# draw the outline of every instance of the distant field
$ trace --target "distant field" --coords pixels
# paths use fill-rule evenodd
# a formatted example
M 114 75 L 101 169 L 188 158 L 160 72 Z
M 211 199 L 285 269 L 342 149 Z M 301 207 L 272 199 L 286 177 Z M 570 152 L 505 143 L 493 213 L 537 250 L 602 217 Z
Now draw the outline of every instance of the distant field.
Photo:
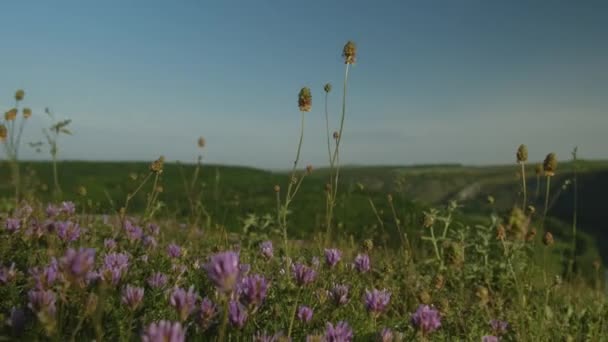
M 378 219 L 371 208 L 370 200 L 374 203 L 386 228 L 387 240 L 395 233 L 386 198 L 389 193 L 394 197 L 398 214 L 408 230 L 414 235 L 418 230 L 422 210 L 432 206 L 443 206 L 454 198 L 462 204 L 462 211 L 470 222 L 495 210 L 504 214 L 516 203 L 520 186 L 516 177 L 518 167 L 509 165 L 476 167 L 456 165 L 424 165 L 420 166 L 350 166 L 343 169 L 341 174 L 342 192 L 336 215 L 343 234 L 363 238 L 381 234 L 378 229 Z M 214 220 L 211 224 L 219 224 L 231 231 L 239 231 L 245 225 L 244 220 L 254 213 L 259 219 L 265 215 L 275 215 L 276 202 L 273 188 L 276 184 L 286 188 L 288 176 L 286 172 L 273 172 L 253 168 L 217 165 L 203 165 L 199 178 L 204 190 L 201 197 L 206 209 Z M 59 164 L 59 175 L 64 197 L 81 201 L 89 201 L 96 212 L 103 213 L 120 208 L 124 203 L 127 194 L 135 188 L 148 171 L 149 162 L 92 162 L 66 161 Z M 579 161 L 579 225 L 592 241 L 597 241 L 600 250 L 608 250 L 608 234 L 603 227 L 606 217 L 602 199 L 603 189 L 608 189 L 608 161 Z M 324 188 L 327 178 L 327 169 L 317 169 L 305 179 L 297 199 L 293 204 L 292 225 L 292 237 L 304 238 L 321 225 L 325 206 Z M 160 181 L 164 191 L 159 198 L 165 205 L 163 212 L 179 220 L 189 215 L 182 176 L 190 180 L 195 166 L 168 163 Z M 554 193 L 558 194 L 549 214 L 559 220 L 554 229 L 559 237 L 562 227 L 566 236 L 572 216 L 572 187 L 560 188 L 571 177 L 572 163 L 561 163 L 554 181 Z M 24 162 L 23 169 L 38 198 L 52 200 L 50 189 L 52 185 L 51 164 L 46 162 Z M 541 184 L 540 199 L 535 198 L 536 179 L 532 163 L 527 171 L 531 203 L 541 209 L 543 189 Z M 145 193 L 150 189 L 145 189 L 133 200 L 130 210 L 138 211 L 145 205 Z M 3 182 L 0 191 L 5 194 L 11 191 L 8 182 Z M 86 187 L 87 195 L 84 199 L 77 194 L 80 186 Z M 8 180 L 8 167 L 1 167 L 0 176 Z M 495 198 L 494 207 L 487 204 L 489 194 Z M 135 174 L 139 180 L 131 179 Z

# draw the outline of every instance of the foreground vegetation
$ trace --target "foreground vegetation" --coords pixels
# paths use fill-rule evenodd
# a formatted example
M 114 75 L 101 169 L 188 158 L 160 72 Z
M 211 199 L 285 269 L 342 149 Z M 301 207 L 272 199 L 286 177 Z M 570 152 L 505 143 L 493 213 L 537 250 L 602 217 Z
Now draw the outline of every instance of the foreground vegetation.
M 455 166 L 425 167 L 343 168 L 338 161 L 343 133 L 349 68 L 356 60 L 356 47 L 349 41 L 343 51 L 346 67 L 339 129 L 331 133 L 327 120 L 328 168 L 320 170 L 299 166 L 302 131 L 293 168 L 288 173 L 203 165 L 200 156 L 196 165 L 165 164 L 162 157 L 152 163 L 58 163 L 58 133 L 69 134 L 66 121 L 55 121 L 47 134 L 53 163 L 22 163 L 18 159 L 19 138 L 31 111 L 23 111 L 21 125 L 14 125 L 25 92 L 16 93 L 17 108 L 8 112 L 0 133 L 8 154 L 3 192 L 0 238 L 0 335 L 6 340 L 108 340 L 179 341 L 187 340 L 298 341 L 404 340 L 561 341 L 600 340 L 608 334 L 608 309 L 603 288 L 603 272 L 592 229 L 580 230 L 580 225 L 594 228 L 594 213 L 578 205 L 578 197 L 586 194 L 584 183 L 606 169 L 606 164 L 579 161 L 574 150 L 572 163 L 558 166 L 555 155 L 549 154 L 535 172 L 531 172 L 525 145 L 516 149 L 517 166 L 480 169 Z M 304 87 L 297 96 L 302 122 L 312 105 L 311 90 Z M 326 97 L 331 93 L 331 84 L 324 87 Z M 204 150 L 205 140 L 197 142 Z

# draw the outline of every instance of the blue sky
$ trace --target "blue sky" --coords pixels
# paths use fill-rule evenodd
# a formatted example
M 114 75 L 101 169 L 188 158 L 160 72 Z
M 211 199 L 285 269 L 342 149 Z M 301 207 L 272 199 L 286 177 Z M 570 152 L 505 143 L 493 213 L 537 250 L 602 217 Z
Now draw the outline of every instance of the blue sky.
M 73 118 L 74 136 L 62 138 L 61 159 L 150 160 L 163 153 L 169 160 L 193 161 L 197 152 L 196 139 L 203 134 L 208 143 L 205 153 L 207 162 L 248 165 L 266 168 L 288 168 L 293 161 L 299 129 L 297 94 L 302 85 L 313 88 L 313 111 L 307 114 L 302 163 L 327 164 L 322 85 L 330 81 L 334 86 L 330 101 L 333 126 L 337 126 L 344 65 L 339 54 L 347 39 L 357 42 L 360 57 L 351 72 L 342 161 L 351 164 L 406 164 L 452 162 L 488 164 L 513 162 L 515 150 L 520 143 L 528 144 L 531 158 L 539 161 L 551 150 L 565 159 L 575 144 L 585 158 L 607 158 L 608 100 L 608 3 L 603 1 L 265 1 L 226 1 L 14 1 L 1 4 L 3 18 L 0 22 L 0 107 L 10 109 L 15 88 L 26 89 L 26 104 L 35 110 L 25 141 L 41 140 L 40 130 L 47 122 L 42 109 L 48 106 L 61 118 Z M 23 146 L 23 158 L 42 158 Z

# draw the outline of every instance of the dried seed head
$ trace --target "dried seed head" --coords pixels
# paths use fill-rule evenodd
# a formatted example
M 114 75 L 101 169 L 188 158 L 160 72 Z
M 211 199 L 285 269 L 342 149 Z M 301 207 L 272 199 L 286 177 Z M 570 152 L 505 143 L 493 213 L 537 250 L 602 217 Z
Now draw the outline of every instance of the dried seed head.
M 276 193 L 280 192 L 280 187 L 279 185 L 275 185 L 274 188 L 274 192 Z
M 332 88 L 332 85 L 329 83 L 328 83 L 324 85 L 324 91 L 327 93 L 331 92 Z
M 426 290 L 422 290 L 418 295 L 418 298 L 421 303 L 426 304 L 430 304 L 432 299 L 430 294 Z
M 530 242 L 533 241 L 536 235 L 536 231 L 535 229 L 531 229 L 526 235 L 526 241 Z
M 550 232 L 546 232 L 543 238 L 543 244 L 548 247 L 552 246 L 554 243 L 554 239 L 551 233 Z
M 543 167 L 545 175 L 549 177 L 554 176 L 556 171 L 557 165 L 557 159 L 555 153 L 549 153 L 546 157 L 543 164 Z
M 162 185 L 158 185 L 156 188 L 156 192 L 161 193 L 163 193 L 164 189 Z
M 335 131 L 333 133 L 333 138 L 336 140 L 338 140 L 340 136 L 339 132 Z
M 356 61 L 356 54 L 357 50 L 355 42 L 349 41 L 344 45 L 342 56 L 344 57 L 345 63 L 346 64 L 354 64 Z
M 527 161 L 528 159 L 528 150 L 526 145 L 522 144 L 518 147 L 516 155 L 518 164 L 519 163 L 523 163 Z
M 27 119 L 27 118 L 31 117 L 32 113 L 31 109 L 29 108 L 23 108 L 22 113 L 23 111 L 23 117 Z
M 369 252 L 373 250 L 374 246 L 373 240 L 371 239 L 365 239 L 362 244 L 363 250 Z
M 527 208 L 529 215 L 533 215 L 536 211 L 535 207 L 533 205 L 529 205 Z
M 435 221 L 435 216 L 431 213 L 429 213 L 425 212 L 424 215 L 423 221 L 423 225 L 425 228 L 429 228 L 432 227 Z
M 434 279 L 434 286 L 436 290 L 440 290 L 444 287 L 445 283 L 445 279 L 441 274 L 437 274 Z
M 481 305 L 485 305 L 489 302 L 490 298 L 488 289 L 485 287 L 481 286 L 477 289 L 476 293 L 476 297 L 477 296 L 479 300 Z
M 4 124 L 0 124 L 0 140 L 1 142 L 5 142 L 8 134 L 8 131 L 5 125 Z
M 388 202 L 391 203 L 393 202 L 393 198 L 392 194 L 388 194 L 387 197 Z
M 150 171 L 157 174 L 161 174 L 163 172 L 164 160 L 164 156 L 162 156 L 160 157 L 150 165 Z
M 298 98 L 298 104 L 300 111 L 304 112 L 308 112 L 311 110 L 312 104 L 312 97 L 311 93 L 310 88 L 306 87 L 304 87 L 300 90 Z
M 325 186 L 325 190 L 326 192 L 330 192 L 331 190 L 331 185 L 330 183 L 326 183 Z
M 7 121 L 11 121 L 15 120 L 18 112 L 17 108 L 13 108 L 5 113 L 5 120 Z
M 543 172 L 543 165 L 541 164 L 537 164 L 535 168 L 535 173 L 537 176 L 541 176 Z
M 206 141 L 203 136 L 199 137 L 197 143 L 199 148 L 204 148 L 206 144 Z
M 20 89 L 16 91 L 15 96 L 16 101 L 22 101 L 24 98 L 25 94 L 24 90 Z
M 502 224 L 498 226 L 496 235 L 498 240 L 503 241 L 505 240 L 506 236 L 506 232 L 505 228 Z
M 309 164 L 309 165 L 306 166 L 306 171 L 307 175 L 310 175 L 311 174 L 313 170 L 313 166 Z

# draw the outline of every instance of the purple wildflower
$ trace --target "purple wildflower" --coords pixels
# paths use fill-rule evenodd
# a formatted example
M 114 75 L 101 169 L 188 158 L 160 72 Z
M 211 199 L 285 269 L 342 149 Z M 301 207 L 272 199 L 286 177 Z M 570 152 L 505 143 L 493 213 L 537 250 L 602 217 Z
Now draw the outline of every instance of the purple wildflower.
M 251 269 L 251 265 L 249 264 L 245 264 L 243 263 L 239 265 L 239 274 L 241 277 L 249 274 L 249 273 Z
M 343 321 L 339 321 L 335 326 L 331 323 L 327 323 L 326 327 L 325 338 L 326 342 L 348 342 L 353 340 L 353 333 L 347 322 Z
M 201 326 L 205 329 L 209 327 L 217 313 L 216 305 L 208 298 L 206 297 L 202 299 L 199 309 L 198 316 L 198 321 Z
M 185 321 L 188 317 L 195 309 L 197 299 L 197 295 L 194 291 L 194 287 L 191 286 L 187 291 L 182 288 L 174 288 L 170 296 L 170 305 L 174 307 L 177 311 L 180 317 L 181 321 Z
M 104 260 L 104 264 L 100 273 L 102 277 L 105 281 L 111 281 L 112 285 L 117 285 L 121 279 L 126 273 L 128 269 L 129 263 L 129 258 L 127 254 L 121 253 L 110 253 L 105 256 Z
M 142 336 L 142 342 L 184 342 L 186 339 L 186 331 L 179 322 L 172 322 L 164 320 L 159 321 L 151 323 L 145 330 Z
M 32 268 L 29 272 L 35 283 L 36 289 L 43 289 L 50 288 L 55 282 L 59 275 L 59 266 L 57 260 L 54 258 L 52 258 L 50 264 L 41 270 L 37 267 Z
M 149 248 L 154 248 L 159 244 L 154 236 L 146 235 L 145 237 L 144 235 L 143 242 L 144 246 L 148 247 Z
M 243 328 L 247 320 L 248 316 L 245 307 L 236 301 L 230 301 L 229 306 L 229 319 L 231 324 L 235 327 L 239 329 Z
M 487 335 L 482 337 L 482 342 L 499 342 L 499 338 L 496 336 L 491 335 Z
M 299 285 L 306 285 L 311 283 L 315 280 L 317 275 L 315 270 L 307 266 L 300 263 L 296 263 L 292 265 L 292 272 L 296 282 Z
M 370 313 L 374 314 L 378 314 L 386 310 L 391 298 L 391 293 L 386 290 L 380 290 L 374 289 L 371 291 L 366 291 L 365 298 L 365 304 L 366 308 Z
M 63 213 L 67 215 L 73 215 L 75 212 L 76 208 L 74 203 L 70 201 L 65 201 L 61 203 L 60 212 Z
M 152 223 L 149 223 L 147 227 L 148 231 L 151 235 L 158 236 L 160 231 L 160 227 L 156 224 Z
M 494 334 L 498 335 L 502 335 L 506 333 L 509 327 L 509 326 L 508 322 L 495 319 L 492 319 L 489 324 Z
M 267 291 L 270 285 L 270 284 L 263 276 L 255 274 L 257 275 L 248 276 L 242 279 L 238 287 L 238 292 L 242 297 L 246 303 L 255 305 L 257 306 L 263 303 L 267 295 Z
M 313 310 L 310 308 L 306 306 L 301 306 L 298 308 L 297 315 L 298 319 L 303 322 L 307 323 L 311 321 L 313 316 Z
M 26 203 L 22 203 L 22 204 L 16 211 L 16 216 L 20 218 L 27 218 L 33 213 L 33 209 L 30 205 Z
M 135 225 L 130 221 L 126 220 L 124 225 L 128 240 L 131 242 L 133 242 L 141 240 L 143 236 L 143 232 L 141 228 Z
M 269 335 L 264 332 L 257 332 L 253 337 L 253 341 L 256 342 L 274 342 L 283 341 L 286 339 L 285 338 L 282 332 L 279 332 L 273 335 Z M 287 339 L 287 341 L 291 341 L 291 339 Z
M 180 246 L 174 243 L 171 243 L 167 248 L 167 252 L 170 258 L 179 258 L 182 254 Z
M 421 331 L 423 335 L 430 333 L 440 328 L 441 324 L 441 320 L 440 315 L 438 311 L 432 308 L 427 305 L 420 305 L 414 314 L 412 314 L 411 319 L 412 324 L 419 330 Z
M 88 286 L 89 285 L 97 281 L 102 278 L 102 277 L 99 271 L 91 271 L 87 273 L 85 277 L 85 282 Z
M 217 289 L 224 292 L 229 292 L 233 290 L 237 282 L 239 275 L 239 256 L 237 253 L 230 251 L 226 251 L 213 255 L 204 267 L 210 280 L 214 283 Z
M 340 250 L 334 248 L 332 249 L 325 249 L 325 256 L 326 262 L 330 267 L 334 267 L 340 260 L 341 258 L 341 254 Z
M 263 256 L 268 259 L 271 259 L 273 256 L 273 246 L 272 241 L 268 240 L 263 242 L 260 245 L 260 251 Z
M 116 241 L 113 239 L 109 238 L 104 240 L 104 248 L 109 251 L 111 251 L 115 249 L 117 244 L 116 245 Z
M 76 241 L 80 236 L 81 230 L 78 224 L 70 221 L 65 221 L 61 222 L 56 222 L 55 225 L 58 237 L 65 243 Z
M 370 268 L 370 260 L 368 255 L 366 254 L 358 254 L 355 259 L 354 262 L 355 269 L 361 273 L 369 272 Z
M 349 286 L 343 284 L 341 285 L 336 285 L 332 288 L 331 292 L 331 296 L 336 304 L 337 305 L 343 305 L 347 303 L 348 301 Z
M 28 306 L 33 312 L 37 313 L 41 313 L 45 314 L 49 316 L 54 316 L 56 312 L 56 296 L 54 292 L 50 290 L 30 290 L 28 293 L 28 297 L 29 301 Z
M 50 203 L 49 203 L 45 211 L 48 218 L 53 218 L 60 214 L 60 209 L 54 205 Z
M 393 331 L 389 328 L 383 328 L 381 332 L 379 334 L 379 339 L 377 339 L 381 342 L 393 342 L 394 340 L 394 336 Z
M 6 228 L 8 232 L 13 233 L 20 229 L 21 225 L 21 220 L 17 218 L 7 218 L 5 224 L 5 228 Z
M 137 309 L 142 302 L 144 295 L 144 289 L 142 288 L 128 285 L 123 289 L 122 299 L 122 303 L 126 305 L 133 311 Z
M 61 258 L 60 263 L 61 269 L 66 276 L 74 280 L 81 280 L 93 269 L 95 257 L 95 250 L 91 248 L 80 248 L 78 252 L 71 248 L 66 251 L 65 255 Z

